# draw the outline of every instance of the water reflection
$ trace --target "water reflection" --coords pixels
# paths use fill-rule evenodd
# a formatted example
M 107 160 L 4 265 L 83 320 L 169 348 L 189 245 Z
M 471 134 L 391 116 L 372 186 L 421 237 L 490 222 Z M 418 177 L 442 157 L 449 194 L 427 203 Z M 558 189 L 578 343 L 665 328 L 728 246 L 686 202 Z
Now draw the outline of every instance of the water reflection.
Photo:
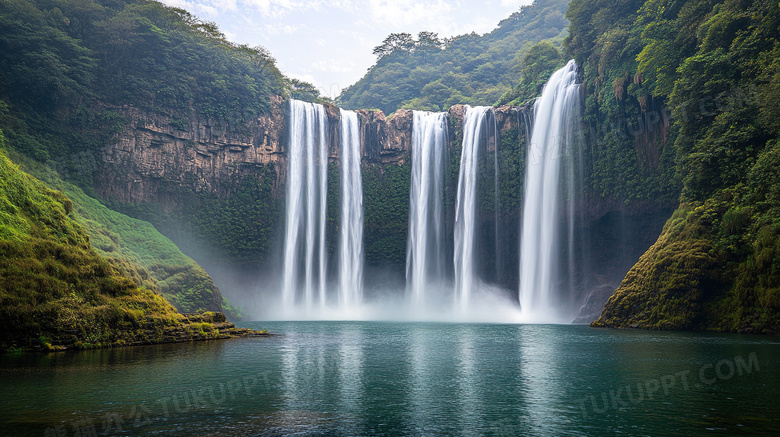
M 427 417 L 425 411 L 425 407 L 434 403 L 435 394 L 431 385 L 433 381 L 432 374 L 435 370 L 435 364 L 432 358 L 428 352 L 433 345 L 430 331 L 426 329 L 420 329 L 411 332 L 409 337 L 410 345 L 409 352 L 411 364 L 409 407 L 409 411 L 411 418 L 411 425 L 415 428 L 421 428 L 425 424 Z
M 560 357 L 560 337 L 550 335 L 546 326 L 540 326 L 533 330 L 523 329 L 523 339 L 520 349 L 521 359 L 520 372 L 524 396 L 522 420 L 528 429 L 536 430 L 543 434 L 550 434 L 556 427 L 559 416 L 555 410 L 562 390 L 557 384 L 560 376 L 558 368 L 561 364 Z
M 339 405 L 344 414 L 349 416 L 350 425 L 359 430 L 361 426 L 360 419 L 362 414 L 363 386 L 364 371 L 363 364 L 363 332 L 357 325 L 350 325 L 341 332 L 339 338 L 339 357 L 337 369 L 338 373 L 340 400 Z
M 125 435 L 187 436 L 192 435 L 244 436 L 249 435 L 556 435 L 667 434 L 669 430 L 686 435 L 741 432 L 752 435 L 773 435 L 780 426 L 780 407 L 776 400 L 776 387 L 780 386 L 780 349 L 776 338 L 599 330 L 584 327 L 545 325 L 411 324 L 346 322 L 269 323 L 262 326 L 284 335 L 267 339 L 248 339 L 225 342 L 46 355 L 0 356 L 0 413 L 0 430 L 6 435 L 42 435 L 47 428 L 63 425 L 70 436 L 74 421 L 90 418 L 98 427 L 107 413 L 123 414 Z M 680 372 L 688 372 L 688 386 L 676 375 L 676 385 L 657 389 L 653 398 L 628 397 L 624 387 L 650 384 Z M 752 372 L 717 378 L 716 367 L 721 363 L 722 374 L 751 353 L 758 357 Z M 133 407 L 149 406 L 148 421 L 141 426 L 128 419 Z M 702 367 L 715 381 L 706 384 L 698 379 Z M 167 399 L 167 410 L 161 409 L 160 399 Z M 234 388 L 225 397 L 221 388 Z
M 475 429 L 480 422 L 482 406 L 479 397 L 479 387 L 482 382 L 477 367 L 473 330 L 479 328 L 474 326 L 462 325 L 457 328 L 458 341 L 456 358 L 458 362 L 457 373 L 458 393 L 456 398 L 459 409 L 458 417 L 461 430 Z

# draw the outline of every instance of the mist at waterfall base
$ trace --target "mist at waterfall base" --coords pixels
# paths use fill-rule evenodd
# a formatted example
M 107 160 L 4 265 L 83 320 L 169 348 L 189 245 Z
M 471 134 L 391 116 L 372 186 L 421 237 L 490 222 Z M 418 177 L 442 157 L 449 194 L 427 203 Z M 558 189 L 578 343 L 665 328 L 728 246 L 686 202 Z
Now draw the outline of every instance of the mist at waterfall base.
M 558 247 L 574 235 L 559 235 L 558 210 L 560 202 L 572 202 L 577 190 L 572 156 L 578 89 L 574 81 L 577 66 L 572 62 L 555 73 L 536 104 L 529 153 L 538 155 L 527 161 L 525 202 L 523 215 L 519 296 L 499 283 L 497 266 L 485 266 L 485 251 L 494 251 L 493 264 L 499 264 L 500 248 L 498 155 L 500 140 L 492 107 L 466 107 L 454 205 L 445 205 L 446 176 L 450 158 L 450 138 L 447 113 L 413 112 L 407 253 L 403 282 L 380 278 L 383 273 L 364 268 L 360 125 L 356 112 L 339 110 L 339 126 L 331 126 L 323 105 L 291 100 L 288 109 L 286 199 L 283 253 L 281 261 L 278 297 L 264 295 L 262 320 L 378 320 L 567 323 L 573 318 L 566 298 L 553 278 L 560 273 Z M 338 161 L 338 196 L 328 199 L 328 165 Z M 495 217 L 480 217 L 483 198 L 492 198 Z M 326 208 L 338 207 L 339 223 L 332 228 L 326 222 Z M 479 223 L 494 220 L 493 237 L 487 238 Z M 335 254 L 327 255 L 327 238 L 337 238 Z M 571 218 L 563 228 L 573 227 Z M 367 270 L 371 276 L 368 280 L 363 276 Z

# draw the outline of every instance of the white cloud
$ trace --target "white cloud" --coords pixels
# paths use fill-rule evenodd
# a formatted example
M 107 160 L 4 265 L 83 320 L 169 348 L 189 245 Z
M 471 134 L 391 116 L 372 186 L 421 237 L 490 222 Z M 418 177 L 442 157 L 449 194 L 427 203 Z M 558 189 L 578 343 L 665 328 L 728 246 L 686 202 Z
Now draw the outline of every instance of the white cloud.
M 214 6 L 214 2 L 210 0 L 203 1 L 175 0 L 161 0 L 161 2 L 169 6 L 175 7 L 187 10 L 197 16 L 204 18 L 215 17 L 218 13 L 218 8 Z
M 263 27 L 266 32 L 271 35 L 291 35 L 296 33 L 302 26 L 288 24 L 281 22 L 274 22 L 270 23 L 266 23 Z
M 328 58 L 312 63 L 312 69 L 316 71 L 334 72 L 341 73 L 347 73 L 351 72 L 354 68 L 354 63 L 344 64 L 341 60 L 333 58 Z
M 492 30 L 499 21 L 533 0 L 453 0 L 162 0 L 165 4 L 183 8 L 206 20 L 215 21 L 230 41 L 251 46 L 260 44 L 269 49 L 278 62 L 278 67 L 296 77 L 326 88 L 338 83 L 346 86 L 358 80 L 376 59 L 371 50 L 390 33 L 407 32 L 415 35 L 422 30 L 437 32 L 443 38 L 471 32 L 483 33 Z M 332 95 L 330 91 L 322 94 Z
M 319 10 L 323 5 L 331 8 L 352 9 L 352 2 L 348 0 L 329 2 L 325 5 L 322 0 L 160 0 L 170 6 L 179 7 L 197 13 L 206 13 L 211 16 L 225 11 L 249 13 L 255 11 L 268 18 L 280 18 L 291 13 L 313 10 Z
M 401 28 L 415 27 L 419 23 L 426 23 L 428 29 L 441 32 L 447 29 L 446 25 L 452 18 L 448 16 L 452 8 L 448 2 L 441 0 L 369 0 L 369 12 L 374 22 Z

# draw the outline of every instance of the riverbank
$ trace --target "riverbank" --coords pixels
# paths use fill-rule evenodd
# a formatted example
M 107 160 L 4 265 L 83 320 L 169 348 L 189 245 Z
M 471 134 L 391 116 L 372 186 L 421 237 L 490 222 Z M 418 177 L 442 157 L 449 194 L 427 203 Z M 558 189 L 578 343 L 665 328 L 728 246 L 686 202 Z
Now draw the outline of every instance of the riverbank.
M 122 335 L 117 334 L 112 336 L 113 341 L 93 343 L 77 339 L 75 334 L 65 330 L 55 337 L 43 337 L 39 343 L 25 348 L 17 348 L 12 351 L 58 351 L 96 349 L 129 346 L 162 344 L 167 343 L 178 343 L 213 340 L 222 340 L 242 337 L 271 336 L 267 331 L 242 328 L 237 328 L 234 323 L 229 322 L 224 314 L 219 312 L 206 312 L 195 314 L 180 314 L 180 323 L 162 326 L 151 324 L 128 330 Z

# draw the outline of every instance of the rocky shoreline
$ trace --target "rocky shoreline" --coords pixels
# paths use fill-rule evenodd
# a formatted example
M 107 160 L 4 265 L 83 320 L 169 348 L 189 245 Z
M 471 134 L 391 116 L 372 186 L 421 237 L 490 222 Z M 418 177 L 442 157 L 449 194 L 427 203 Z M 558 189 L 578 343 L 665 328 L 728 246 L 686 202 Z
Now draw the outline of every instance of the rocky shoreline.
M 176 325 L 142 329 L 133 332 L 130 339 L 126 337 L 110 343 L 93 344 L 80 341 L 69 340 L 67 335 L 60 337 L 56 341 L 43 343 L 39 346 L 26 349 L 30 351 L 57 351 L 93 349 L 128 346 L 148 345 L 168 343 L 179 343 L 197 341 L 220 340 L 242 337 L 266 337 L 274 335 L 264 330 L 260 331 L 246 328 L 237 328 L 234 323 L 228 321 L 225 315 L 220 312 L 207 312 L 194 314 L 181 314 L 181 324 Z

